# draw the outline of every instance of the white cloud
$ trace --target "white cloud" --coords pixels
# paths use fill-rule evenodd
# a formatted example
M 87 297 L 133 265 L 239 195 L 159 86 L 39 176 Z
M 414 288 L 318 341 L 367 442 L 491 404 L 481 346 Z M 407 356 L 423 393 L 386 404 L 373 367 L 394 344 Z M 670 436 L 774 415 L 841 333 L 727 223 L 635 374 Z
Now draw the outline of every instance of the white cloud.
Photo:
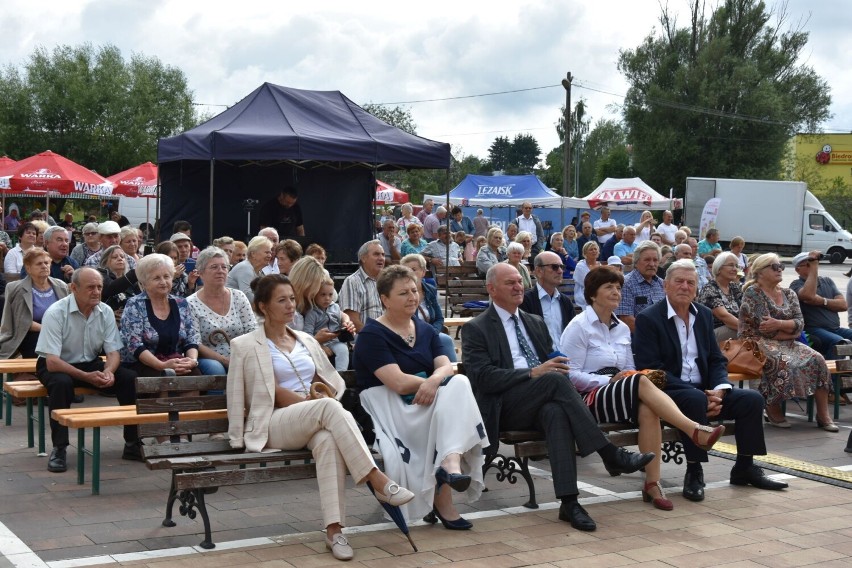
M 22 64 L 36 46 L 112 42 L 126 55 L 139 52 L 184 70 L 198 102 L 231 105 L 265 81 L 304 89 L 339 90 L 358 103 L 406 101 L 463 96 L 558 84 L 569 70 L 578 84 L 623 95 L 627 86 L 616 67 L 619 49 L 633 48 L 658 25 L 658 0 L 607 2 L 588 0 L 545 0 L 511 3 L 436 0 L 425 2 L 320 0 L 305 4 L 245 0 L 241 2 L 172 0 L 53 0 L 41 2 L 4 0 L 4 39 L 0 63 Z M 545 153 L 558 143 L 554 127 L 566 94 L 561 86 L 527 92 L 409 105 L 421 135 L 449 142 L 466 153 L 484 157 L 494 136 L 529 132 L 536 137 Z M 811 32 L 806 61 L 832 85 L 835 116 L 826 127 L 852 129 L 852 103 L 846 94 L 852 86 L 844 42 L 852 19 L 843 0 L 820 1 L 818 11 L 807 0 L 791 0 L 787 6 L 792 24 L 810 16 L 805 28 Z M 585 97 L 592 118 L 617 117 L 619 97 L 575 87 L 571 100 Z M 669 5 L 685 14 L 688 3 L 675 0 Z

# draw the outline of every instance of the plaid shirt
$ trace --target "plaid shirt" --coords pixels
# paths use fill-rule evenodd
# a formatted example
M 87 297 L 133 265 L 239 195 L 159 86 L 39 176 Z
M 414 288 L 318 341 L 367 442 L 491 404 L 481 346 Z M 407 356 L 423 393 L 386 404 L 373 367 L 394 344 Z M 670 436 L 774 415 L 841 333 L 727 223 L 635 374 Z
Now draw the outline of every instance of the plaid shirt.
M 370 319 L 376 319 L 383 314 L 383 309 L 376 285 L 376 279 L 369 277 L 360 266 L 358 271 L 347 277 L 342 286 L 338 302 L 342 311 L 349 310 L 359 313 L 363 324 Z
M 622 298 L 615 315 L 621 316 L 623 315 L 635 317 L 642 311 L 648 307 L 665 299 L 664 285 L 664 281 L 655 275 L 650 283 L 636 270 L 632 270 L 625 278 L 624 285 L 622 291 Z

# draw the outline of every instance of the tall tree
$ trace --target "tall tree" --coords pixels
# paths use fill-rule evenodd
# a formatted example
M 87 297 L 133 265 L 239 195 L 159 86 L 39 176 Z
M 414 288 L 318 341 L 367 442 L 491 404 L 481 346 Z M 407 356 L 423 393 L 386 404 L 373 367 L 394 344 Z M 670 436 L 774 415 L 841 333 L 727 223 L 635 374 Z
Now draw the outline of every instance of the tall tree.
M 561 105 L 559 117 L 555 125 L 560 144 L 549 152 L 545 159 L 544 168 L 537 172 L 547 187 L 555 188 L 561 195 L 563 186 L 564 163 L 565 123 L 565 106 Z M 585 139 L 589 131 L 590 118 L 586 113 L 586 101 L 581 97 L 575 105 L 571 113 L 571 148 L 569 154 L 569 160 L 572 174 L 569 183 L 569 194 L 575 196 L 577 180 L 576 181 L 578 148 L 582 157 Z M 580 163 L 580 194 L 587 188 L 594 173 L 594 167 L 588 170 Z
M 611 162 L 617 155 L 612 153 L 619 148 L 624 151 L 623 158 L 628 157 L 625 150 L 626 140 L 626 133 L 624 128 L 618 121 L 600 119 L 589 133 L 583 144 L 579 166 L 581 184 L 579 195 L 586 195 L 598 185 L 606 177 L 630 177 L 626 175 L 610 175 L 613 171 L 612 163 L 599 170 L 601 162 L 607 159 Z M 623 173 L 630 174 L 625 162 Z M 600 173 L 607 173 L 602 177 Z
M 511 144 L 508 157 L 508 169 L 511 174 L 530 174 L 538 164 L 541 151 L 540 147 L 535 137 L 529 134 L 517 134 Z
M 703 1 L 691 0 L 690 27 L 679 27 L 665 7 L 660 18 L 662 30 L 659 35 L 649 35 L 637 48 L 620 52 L 618 67 L 630 84 L 623 111 L 634 153 L 634 170 L 652 186 L 662 190 L 673 186 L 681 196 L 687 175 L 778 179 L 786 141 L 798 130 L 814 130 L 829 117 L 830 87 L 812 68 L 797 63 L 808 41 L 808 33 L 799 28 L 784 31 L 787 15 L 782 8 L 776 15 L 759 0 L 724 0 L 709 17 L 705 17 Z
M 49 149 L 61 154 L 107 176 L 145 161 L 156 161 L 157 138 L 174 135 L 195 125 L 198 119 L 192 105 L 192 95 L 183 72 L 158 60 L 135 54 L 126 62 L 117 46 L 108 45 L 95 48 L 89 43 L 78 46 L 58 46 L 52 52 L 37 48 L 21 70 L 11 65 L 0 71 L 0 150 L 18 159 Z
M 512 165 L 510 160 L 512 144 L 508 137 L 502 136 L 497 136 L 489 148 L 488 160 L 494 171 L 507 171 Z
M 416 134 L 416 125 L 409 107 L 394 106 L 392 107 L 385 105 L 368 103 L 361 106 L 364 110 L 383 121 L 393 126 L 411 134 Z

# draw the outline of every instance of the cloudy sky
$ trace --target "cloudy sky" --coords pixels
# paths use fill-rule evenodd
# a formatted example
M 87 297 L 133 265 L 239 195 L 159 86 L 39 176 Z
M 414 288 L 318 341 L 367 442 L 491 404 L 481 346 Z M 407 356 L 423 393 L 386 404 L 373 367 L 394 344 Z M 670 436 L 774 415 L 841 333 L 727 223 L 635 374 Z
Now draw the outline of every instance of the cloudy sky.
M 0 47 L 0 64 L 22 65 L 37 46 L 114 43 L 128 58 L 133 52 L 156 57 L 185 71 L 197 102 L 212 105 L 232 105 L 265 81 L 296 88 L 341 91 L 357 103 L 398 103 L 410 109 L 421 135 L 453 144 L 454 154 L 487 157 L 487 148 L 496 136 L 514 137 L 518 132 L 534 135 L 545 153 L 558 144 L 554 126 L 566 93 L 559 83 L 569 70 L 576 80 L 571 99 L 586 98 L 591 118 L 617 118 L 626 84 L 616 67 L 619 49 L 634 48 L 657 26 L 661 3 L 655 0 L 543 0 L 504 2 L 471 0 L 412 2 L 316 0 L 312 2 L 189 0 L 1 0 L 3 37 Z M 846 42 L 852 23 L 848 0 L 788 0 L 788 24 L 803 24 L 811 36 L 802 61 L 814 68 L 832 87 L 834 117 L 824 125 L 824 130 L 852 132 L 852 76 Z M 687 25 L 688 0 L 669 0 L 670 9 L 681 14 L 678 22 Z M 201 109 L 215 114 L 223 107 L 210 105 Z

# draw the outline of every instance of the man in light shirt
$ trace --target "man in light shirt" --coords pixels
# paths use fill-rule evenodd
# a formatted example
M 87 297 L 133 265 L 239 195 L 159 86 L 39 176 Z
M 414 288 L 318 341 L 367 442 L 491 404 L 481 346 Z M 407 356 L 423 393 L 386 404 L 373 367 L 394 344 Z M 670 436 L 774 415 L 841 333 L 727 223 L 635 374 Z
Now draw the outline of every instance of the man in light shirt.
M 532 235 L 532 239 L 531 256 L 533 257 L 538 254 L 541 250 L 544 250 L 545 239 L 542 225 L 538 217 L 532 214 L 533 207 L 531 202 L 524 202 L 522 205 L 523 214 L 515 219 L 515 223 L 518 227 L 519 232 L 526 231 Z
M 605 245 L 613 236 L 616 230 L 617 224 L 615 220 L 610 217 L 610 209 L 604 206 L 601 210 L 601 217 L 593 223 L 593 228 L 600 244 Z

